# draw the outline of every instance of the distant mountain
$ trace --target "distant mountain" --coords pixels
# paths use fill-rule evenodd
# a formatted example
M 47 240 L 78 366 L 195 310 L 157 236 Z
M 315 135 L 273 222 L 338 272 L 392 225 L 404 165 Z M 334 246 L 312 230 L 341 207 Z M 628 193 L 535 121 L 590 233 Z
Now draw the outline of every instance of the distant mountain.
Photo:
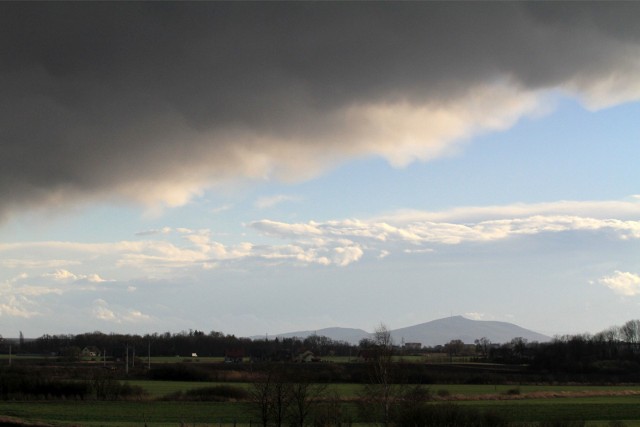
M 366 338 L 370 338 L 371 334 L 361 329 L 335 327 L 326 328 L 312 331 L 299 331 L 286 333 L 275 335 L 280 338 L 291 338 L 296 337 L 304 339 L 305 338 L 312 335 L 324 336 L 330 338 L 335 341 L 344 341 L 353 344 L 358 344 L 361 339 Z M 265 337 L 250 337 L 253 339 L 259 339 Z
M 443 345 L 452 340 L 458 339 L 468 344 L 472 344 L 477 339 L 484 337 L 488 338 L 492 343 L 503 343 L 508 342 L 517 337 L 521 337 L 529 341 L 545 342 L 550 340 L 551 338 L 542 334 L 526 329 L 511 323 L 495 321 L 481 321 L 468 319 L 461 316 L 453 316 L 391 331 L 394 342 L 399 343 L 403 340 L 407 342 L 419 342 L 426 346 Z
M 391 334 L 394 341 L 398 346 L 402 342 L 417 342 L 425 346 L 443 345 L 452 340 L 458 339 L 468 344 L 472 344 L 477 339 L 484 337 L 488 338 L 492 343 L 503 343 L 508 342 L 517 337 L 521 337 L 529 341 L 545 342 L 550 340 L 551 338 L 542 334 L 526 329 L 511 323 L 495 321 L 481 321 L 468 319 L 461 316 L 452 316 L 408 327 L 392 330 Z M 325 336 L 336 341 L 345 341 L 352 344 L 358 344 L 362 338 L 371 338 L 372 334 L 360 329 L 333 327 L 310 331 L 301 331 L 279 334 L 275 336 L 282 338 L 298 337 L 303 339 L 311 335 Z M 259 339 L 264 337 L 250 337 L 254 339 Z

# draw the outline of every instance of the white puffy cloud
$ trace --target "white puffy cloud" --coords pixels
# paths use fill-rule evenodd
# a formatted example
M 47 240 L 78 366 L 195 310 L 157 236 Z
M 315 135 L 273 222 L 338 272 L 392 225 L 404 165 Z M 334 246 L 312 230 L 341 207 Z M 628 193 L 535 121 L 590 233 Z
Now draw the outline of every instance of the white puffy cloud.
M 147 230 L 136 233 L 137 236 L 149 236 L 161 234 L 168 234 L 173 230 L 169 227 L 164 227 L 160 229 L 155 229 Z
M 23 273 L 0 282 L 0 316 L 32 317 L 41 315 L 41 307 L 45 298 L 49 296 L 58 296 L 74 292 L 95 292 L 97 289 L 95 285 L 106 281 L 97 274 L 79 275 L 66 270 L 60 269 L 53 272 L 36 275 L 31 275 Z
M 398 102 L 387 102 L 349 107 L 345 112 L 344 116 L 351 129 L 346 138 L 359 148 L 360 154 L 374 153 L 386 159 L 395 167 L 405 166 L 414 161 L 427 161 L 454 153 L 458 150 L 460 142 L 478 133 L 489 131 L 503 130 L 513 125 L 518 118 L 536 113 L 542 110 L 540 97 L 505 84 L 476 87 L 460 98 L 446 102 L 428 102 L 422 103 Z
M 255 202 L 255 206 L 259 209 L 264 209 L 271 208 L 281 203 L 291 201 L 299 201 L 301 197 L 289 195 L 275 195 L 273 196 L 269 196 L 261 197 Z
M 64 281 L 69 279 L 74 280 L 78 279 L 76 275 L 66 270 L 60 269 L 55 272 L 48 275 L 50 277 L 57 281 Z
M 446 212 L 414 212 L 409 215 L 405 212 L 366 220 L 349 219 L 345 220 L 311 221 L 304 223 L 288 223 L 269 220 L 262 220 L 249 223 L 250 227 L 268 236 L 291 241 L 293 245 L 313 247 L 313 254 L 325 253 L 328 248 L 335 254 L 328 257 L 337 265 L 346 265 L 358 261 L 368 252 L 378 253 L 377 258 L 383 258 L 396 249 L 404 253 L 432 253 L 434 245 L 457 245 L 473 242 L 495 242 L 519 236 L 532 236 L 547 233 L 577 232 L 602 233 L 616 237 L 621 240 L 640 239 L 640 221 L 628 219 L 617 219 L 605 216 L 633 217 L 635 213 L 640 213 L 640 204 L 635 201 L 609 202 L 563 202 L 527 205 L 523 204 L 480 208 L 469 208 L 470 213 L 466 215 L 457 210 Z M 570 215 L 572 206 L 576 212 L 586 215 Z M 485 219 L 469 221 L 472 217 Z M 490 219 L 493 214 L 498 219 Z
M 46 269 L 67 267 L 79 264 L 79 261 L 74 260 L 56 259 L 38 260 L 40 259 L 1 259 L 0 263 L 4 268 L 11 269 Z
M 599 279 L 599 283 L 614 291 L 616 293 L 625 296 L 634 296 L 640 294 L 640 275 L 629 272 L 616 271 L 612 274 Z
M 16 271 L 29 271 L 47 278 L 54 283 L 99 284 L 105 281 L 103 277 L 129 278 L 138 275 L 152 277 L 161 274 L 179 274 L 191 270 L 223 268 L 228 265 L 259 263 L 290 262 L 299 265 L 329 265 L 346 266 L 363 259 L 369 254 L 374 258 L 383 258 L 394 252 L 412 254 L 433 252 L 438 245 L 459 245 L 467 243 L 496 242 L 520 236 L 533 236 L 548 233 L 597 233 L 623 240 L 640 239 L 640 221 L 634 219 L 640 212 L 640 203 L 634 198 L 625 201 L 581 202 L 568 201 L 527 205 L 523 204 L 488 207 L 469 207 L 467 215 L 457 209 L 443 212 L 402 212 L 366 219 L 349 219 L 292 223 L 265 219 L 249 223 L 247 228 L 263 235 L 258 243 L 249 235 L 243 236 L 244 242 L 231 244 L 220 241 L 209 229 L 161 228 L 162 233 L 145 236 L 141 240 L 97 243 L 51 242 L 33 242 L 0 244 L 0 254 L 5 260 L 4 267 Z
M 471 319 L 476 320 L 485 320 L 483 319 L 487 316 L 483 313 L 477 312 L 466 312 L 468 313 L 464 313 L 464 316 Z
M 24 298 L 19 298 L 15 296 L 4 297 L 2 302 L 0 302 L 0 317 L 8 316 L 12 317 L 29 318 L 40 315 L 40 313 L 30 308 L 33 304 L 28 300 Z
M 326 239 L 346 238 L 374 242 L 402 242 L 412 244 L 459 244 L 465 242 L 492 241 L 500 240 L 519 235 L 532 235 L 552 232 L 575 231 L 602 231 L 611 232 L 623 239 L 640 239 L 640 221 L 625 221 L 614 219 L 600 219 L 571 216 L 537 216 L 523 218 L 492 220 L 461 224 L 457 223 L 425 221 L 394 225 L 388 223 L 372 221 L 371 222 L 348 220 L 342 221 L 329 221 L 325 223 L 289 224 L 270 221 L 257 221 L 250 225 L 256 229 L 270 235 L 282 238 L 292 238 L 309 239 L 320 236 Z
M 436 222 L 477 222 L 487 220 L 509 219 L 539 216 L 570 216 L 603 219 L 615 218 L 620 219 L 637 219 L 640 215 L 640 197 L 632 196 L 625 200 L 591 201 L 560 201 L 540 203 L 519 203 L 503 205 L 485 206 L 467 206 L 457 207 L 449 210 L 441 211 L 401 210 L 389 214 L 377 216 L 375 219 L 382 222 L 404 223 L 429 221 Z
M 340 266 L 346 266 L 350 264 L 359 260 L 363 255 L 363 251 L 360 247 L 356 245 L 344 247 L 338 247 L 334 248 L 335 256 L 334 254 L 335 263 Z
M 62 292 L 59 288 L 43 286 L 33 286 L 28 283 L 29 276 L 24 273 L 23 274 L 0 283 L 0 317 L 8 316 L 15 317 L 29 318 L 40 315 L 39 306 L 36 300 L 40 296 L 50 294 L 59 294 Z
M 285 236 L 319 236 L 323 234 L 314 221 L 304 224 L 296 223 L 298 224 L 292 224 L 269 220 L 262 220 L 251 223 L 250 226 L 266 234 L 280 237 Z
M 140 311 L 135 309 L 113 308 L 111 306 L 105 299 L 97 299 L 93 302 L 92 311 L 93 318 L 114 323 L 135 323 L 153 320 L 152 316 L 145 314 Z
M 117 321 L 117 317 L 113 311 L 109 309 L 108 304 L 105 300 L 99 299 L 94 301 L 94 305 L 92 309 L 93 316 L 97 319 L 102 320 L 113 321 Z
M 62 282 L 71 282 L 84 281 L 96 283 L 105 282 L 106 280 L 100 277 L 98 274 L 80 275 L 75 274 L 67 270 L 59 269 L 52 273 L 46 274 L 42 277 L 49 277 L 55 281 Z
M 130 322 L 135 323 L 133 322 L 147 321 L 152 320 L 152 317 L 146 314 L 145 314 L 138 310 L 130 310 L 122 314 L 123 321 Z
M 331 260 L 326 256 L 328 251 L 327 249 L 301 244 L 288 244 L 290 245 L 257 246 L 251 255 L 257 259 L 262 259 L 270 263 L 276 263 L 291 262 L 298 265 L 305 265 L 314 264 L 327 265 L 331 264 Z

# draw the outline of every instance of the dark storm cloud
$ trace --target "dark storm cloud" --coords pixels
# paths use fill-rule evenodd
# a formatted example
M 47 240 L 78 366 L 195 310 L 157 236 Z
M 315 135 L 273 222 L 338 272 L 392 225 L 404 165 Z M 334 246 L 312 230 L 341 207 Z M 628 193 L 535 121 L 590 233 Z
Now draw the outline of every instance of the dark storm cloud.
M 506 84 L 522 92 L 561 87 L 604 104 L 639 95 L 638 62 L 640 5 L 632 3 L 306 3 L 128 2 L 20 3 L 0 3 L 0 207 L 0 215 L 16 208 L 68 202 L 67 200 L 116 195 L 139 200 L 181 204 L 190 193 L 217 180 L 233 177 L 265 177 L 281 168 L 289 171 L 288 177 L 304 176 L 341 157 L 394 151 L 394 141 L 378 151 L 376 137 L 363 130 L 375 117 L 366 107 L 401 104 L 409 107 L 451 105 L 482 85 Z M 346 121 L 342 116 L 352 110 L 364 111 Z

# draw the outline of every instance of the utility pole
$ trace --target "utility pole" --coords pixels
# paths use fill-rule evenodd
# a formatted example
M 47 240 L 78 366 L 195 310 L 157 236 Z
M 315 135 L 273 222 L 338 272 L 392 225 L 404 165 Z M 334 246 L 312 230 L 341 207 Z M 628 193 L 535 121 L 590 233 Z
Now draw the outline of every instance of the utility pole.
M 9 344 L 9 366 L 11 366 L 12 362 L 12 346 L 13 345 Z
M 129 361 L 128 359 L 129 355 L 128 348 L 128 344 L 127 343 L 126 348 L 125 365 L 126 363 L 125 371 L 128 376 L 129 368 Z
M 150 338 L 148 341 L 148 370 L 150 370 L 151 366 L 150 349 Z

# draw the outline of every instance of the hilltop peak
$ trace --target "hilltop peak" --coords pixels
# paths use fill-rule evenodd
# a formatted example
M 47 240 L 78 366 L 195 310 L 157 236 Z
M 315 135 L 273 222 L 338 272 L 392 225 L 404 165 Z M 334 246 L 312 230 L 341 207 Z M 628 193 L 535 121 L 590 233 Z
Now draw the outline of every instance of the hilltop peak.
M 484 337 L 495 343 L 503 343 L 508 342 L 517 337 L 521 337 L 529 341 L 547 341 L 551 338 L 544 335 L 507 322 L 469 319 L 460 315 L 456 315 L 416 325 L 398 329 L 391 331 L 393 339 L 397 342 L 401 341 L 408 342 L 419 342 L 426 346 L 442 345 L 452 340 L 460 340 L 470 345 L 477 339 Z

